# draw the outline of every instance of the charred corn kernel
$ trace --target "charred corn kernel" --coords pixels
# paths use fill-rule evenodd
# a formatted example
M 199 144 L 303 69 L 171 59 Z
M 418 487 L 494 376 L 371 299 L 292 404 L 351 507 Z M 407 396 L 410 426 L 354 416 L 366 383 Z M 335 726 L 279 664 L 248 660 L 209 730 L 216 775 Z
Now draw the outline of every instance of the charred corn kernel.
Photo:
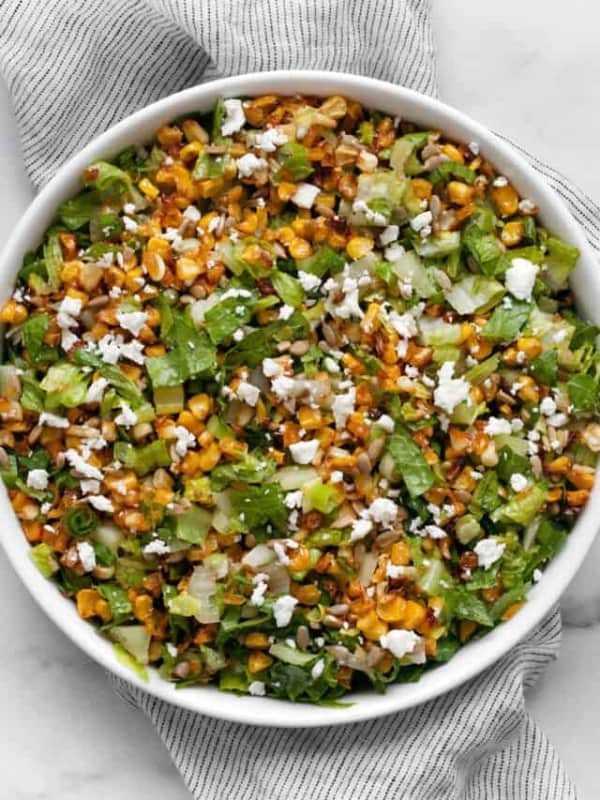
M 292 240 L 288 246 L 290 256 L 295 259 L 300 259 L 307 258 L 312 255 L 312 248 L 309 242 L 305 239 L 297 237 Z
M 353 260 L 357 260 L 363 258 L 370 252 L 371 252 L 374 246 L 374 241 L 368 237 L 354 236 L 348 242 L 346 246 L 346 251 Z
M 306 219 L 298 218 L 292 221 L 291 226 L 294 231 L 298 237 L 303 238 L 308 238 L 311 236 L 312 232 L 313 223 L 312 219 Z
M 153 236 L 148 241 L 146 250 L 152 253 L 156 253 L 166 260 L 169 256 L 171 251 L 170 243 L 165 239 L 159 237 Z
M 569 457 L 565 455 L 561 455 L 555 459 L 550 463 L 546 466 L 546 470 L 551 474 L 566 475 L 570 469 L 571 465 L 571 461 Z
M 263 264 L 265 254 L 262 248 L 257 244 L 251 244 L 242 251 L 242 259 L 253 266 L 259 266 Z
M 177 420 L 178 424 L 186 428 L 195 435 L 199 436 L 203 431 L 204 427 L 201 421 L 200 421 L 192 414 L 190 410 L 184 410 L 179 413 Z
M 203 145 L 199 142 L 196 141 L 189 143 L 182 148 L 180 152 L 180 158 L 186 163 L 195 159 L 204 150 Z
M 32 544 L 36 543 L 42 540 L 43 534 L 43 528 L 41 523 L 35 520 L 25 521 L 22 524 L 23 530 L 28 541 Z
M 511 604 L 501 616 L 502 621 L 507 621 L 513 617 L 514 617 L 517 612 L 524 606 L 523 602 L 519 602 Z
M 533 383 L 521 387 L 518 392 L 518 396 L 525 402 L 532 403 L 539 403 L 540 395 L 538 388 Z M 530 377 L 528 376 L 519 376 L 519 382 L 523 383 L 525 377 Z
M 570 482 L 579 489 L 590 490 L 593 488 L 594 482 L 594 472 L 593 468 L 579 465 L 575 465 L 567 473 L 567 477 Z
M 392 564 L 399 566 L 407 566 L 410 562 L 410 550 L 408 544 L 402 541 L 400 541 L 393 544 L 390 551 L 390 557 Z
M 270 643 L 269 637 L 267 633 L 254 631 L 245 635 L 242 640 L 245 647 L 249 649 L 265 649 L 269 647 Z
M 380 313 L 381 307 L 379 303 L 370 303 L 363 319 L 361 322 L 361 326 L 367 333 L 375 333 L 381 326 Z
M 365 373 L 366 369 L 363 363 L 350 353 L 345 353 L 342 359 L 343 365 L 354 375 L 361 375 Z
M 273 658 L 267 654 L 262 652 L 252 652 L 248 659 L 248 669 L 250 673 L 255 673 L 260 672 L 268 668 L 273 662 Z
M 287 246 L 296 238 L 295 230 L 290 226 L 283 226 L 277 230 L 276 234 L 278 241 Z
M 220 447 L 223 454 L 231 458 L 240 459 L 244 457 L 248 450 L 248 446 L 247 443 L 237 440 L 231 437 L 225 437 L 220 440 Z
M 183 122 L 181 126 L 184 134 L 188 142 L 198 142 L 202 144 L 208 144 L 210 138 L 208 134 L 198 121 L 190 119 Z
M 182 132 L 178 127 L 165 125 L 157 131 L 156 137 L 162 146 L 167 147 L 180 143 L 182 138 Z
M 133 611 L 134 615 L 139 621 L 143 622 L 151 615 L 153 608 L 153 604 L 152 597 L 147 594 L 141 594 L 136 597 L 133 603 Z
M 83 266 L 82 262 L 74 260 L 66 263 L 61 267 L 60 274 L 61 279 L 65 285 L 75 285 L 78 280 L 80 271 Z
M 295 193 L 297 189 L 296 184 L 287 182 L 281 182 L 277 188 L 277 194 L 280 200 L 286 202 L 290 200 Z
M 352 173 L 343 173 L 338 182 L 337 189 L 342 197 L 347 200 L 351 200 L 355 198 L 358 188 L 357 176 Z
M 315 584 L 303 585 L 296 587 L 291 591 L 301 604 L 311 606 L 316 605 L 319 603 L 322 594 L 320 589 Z
M 139 188 L 149 199 L 155 199 L 160 195 L 160 191 L 148 178 L 144 178 L 138 183 Z
M 320 428 L 323 422 L 322 416 L 319 409 L 314 409 L 308 406 L 301 406 L 298 412 L 299 425 L 306 430 L 314 430 Z
M 563 491 L 561 487 L 557 486 L 548 490 L 545 498 L 547 503 L 551 503 L 555 502 L 560 501 L 563 495 Z
M 491 201 L 497 213 L 500 217 L 508 217 L 514 215 L 518 209 L 519 198 L 515 189 L 509 185 L 503 186 L 492 186 L 491 193 Z
M 178 278 L 183 281 L 193 281 L 201 274 L 202 270 L 201 266 L 197 262 L 190 258 L 186 257 L 181 257 L 177 259 L 176 266 L 176 273 Z
M 591 493 L 587 490 L 579 489 L 581 490 L 569 491 L 566 492 L 566 496 L 567 504 L 572 507 L 578 507 L 584 505 L 588 500 Z
M 404 628 L 410 630 L 417 628 L 426 619 L 426 608 L 418 602 L 411 600 L 407 600 L 402 622 Z
M 411 182 L 414 193 L 419 199 L 429 200 L 432 195 L 432 190 L 433 188 L 431 182 L 423 178 L 413 178 Z
M 136 293 L 145 282 L 141 268 L 135 268 L 127 272 L 125 278 L 125 286 L 129 292 Z
M 28 315 L 27 308 L 23 305 L 11 299 L 4 303 L 0 311 L 0 322 L 7 324 L 19 324 L 25 321 Z
M 348 106 L 345 98 L 337 94 L 326 99 L 319 109 L 321 114 L 322 114 L 333 119 L 341 119 L 346 115 Z
M 447 186 L 448 198 L 452 204 L 464 206 L 472 201 L 474 193 L 474 188 L 466 183 L 458 181 L 450 181 Z
M 377 614 L 379 618 L 387 622 L 391 622 L 398 623 L 402 621 L 406 610 L 407 601 L 399 595 L 391 594 L 387 594 L 378 600 L 377 607 Z
M 77 610 L 81 618 L 85 619 L 89 619 L 97 614 L 96 607 L 97 605 L 102 599 L 98 592 L 94 589 L 82 589 L 77 592 L 76 597 Z
M 299 572 L 306 570 L 309 567 L 311 562 L 310 551 L 305 546 L 301 545 L 293 551 L 289 556 L 290 560 L 289 567 L 290 571 Z
M 252 234 L 256 231 L 258 222 L 257 214 L 253 212 L 249 212 L 245 211 L 243 221 L 238 224 L 238 230 L 244 233 L 248 234 Z
M 507 247 L 513 247 L 518 245 L 522 240 L 524 233 L 524 224 L 519 220 L 512 220 L 514 221 L 507 222 L 501 232 L 500 237 L 503 244 Z
M 534 358 L 541 354 L 543 347 L 540 341 L 535 337 L 520 337 L 517 341 L 517 350 L 524 353 L 529 358 Z
M 219 446 L 215 441 L 201 451 L 198 455 L 198 462 L 200 470 L 204 472 L 210 471 L 212 469 L 219 463 L 221 456 L 221 451 Z
M 377 613 L 373 610 L 368 612 L 365 616 L 359 618 L 356 623 L 356 626 L 367 639 L 374 641 L 379 641 L 380 638 L 388 632 L 388 623 L 378 618 Z
M 458 148 L 452 144 L 448 143 L 442 146 L 442 151 L 450 160 L 460 164 L 464 164 L 464 158 L 462 154 Z

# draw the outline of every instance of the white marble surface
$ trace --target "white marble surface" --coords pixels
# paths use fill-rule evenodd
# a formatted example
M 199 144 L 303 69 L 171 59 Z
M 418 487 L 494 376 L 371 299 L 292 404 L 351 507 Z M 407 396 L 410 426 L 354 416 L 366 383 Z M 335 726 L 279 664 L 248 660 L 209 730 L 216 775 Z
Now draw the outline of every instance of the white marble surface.
M 119 800 L 139 795 L 148 800 L 185 800 L 189 796 L 149 723 L 112 694 L 101 670 L 89 661 L 43 616 L 0 555 L 0 640 L 3 644 L 0 666 L 0 711 L 2 718 L 2 746 L 0 750 L 1 796 L 17 800 Z M 570 176 L 590 195 L 600 199 L 600 170 L 589 168 L 595 161 L 600 123 L 600 51 L 596 45 L 600 10 L 588 0 L 570 0 L 567 7 L 557 0 L 505 0 L 501 3 L 433 0 L 442 97 L 496 130 L 507 134 Z M 600 795 L 600 776 L 597 769 L 597 734 L 600 715 L 600 628 L 597 623 L 600 618 L 600 546 L 597 546 L 563 602 L 566 624 L 561 654 L 529 696 L 530 709 L 552 739 L 580 790 L 581 800 L 593 800 Z M 4 88 L 0 85 L 0 244 L 32 195 L 22 167 L 16 130 Z

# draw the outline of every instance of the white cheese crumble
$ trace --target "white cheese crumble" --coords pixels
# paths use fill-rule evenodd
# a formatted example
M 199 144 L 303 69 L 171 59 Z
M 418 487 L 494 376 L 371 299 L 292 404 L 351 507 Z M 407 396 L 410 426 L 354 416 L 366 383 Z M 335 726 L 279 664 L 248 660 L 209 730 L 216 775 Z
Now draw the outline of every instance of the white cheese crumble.
M 528 480 L 522 473 L 516 473 L 511 476 L 510 481 L 510 485 L 512 489 L 516 492 L 521 492 L 526 488 L 528 484 Z
M 335 470 L 331 472 L 330 481 L 333 483 L 339 483 L 343 482 L 344 478 L 343 472 L 338 470 Z
M 29 471 L 27 478 L 27 486 L 35 490 L 44 490 L 47 488 L 49 475 L 46 469 L 34 469 Z
M 398 506 L 390 498 L 380 498 L 375 499 L 366 510 L 366 514 L 375 522 L 379 523 L 385 527 L 389 527 L 396 519 L 398 511 Z
M 78 552 L 79 560 L 85 572 L 89 572 L 93 570 L 96 565 L 96 561 L 94 548 L 89 543 L 84 541 L 85 542 L 78 542 L 76 546 Z
M 298 184 L 295 192 L 291 199 L 294 204 L 300 208 L 310 209 L 321 190 L 319 187 L 306 183 Z
M 319 659 L 313 666 L 311 669 L 311 678 L 316 681 L 320 678 L 324 671 L 325 663 L 323 659 Z
M 264 682 L 256 680 L 250 683 L 248 687 L 249 694 L 253 696 L 265 696 L 266 690 Z
M 297 277 L 301 284 L 303 289 L 307 292 L 313 291 L 318 288 L 321 284 L 321 279 L 317 276 L 299 269 Z
M 391 652 L 395 657 L 400 659 L 414 651 L 421 638 L 413 631 L 394 629 L 380 637 L 380 645 L 385 649 Z
M 138 417 L 128 404 L 122 401 L 121 406 L 121 412 L 115 417 L 114 422 L 123 427 L 132 427 L 138 423 Z
M 388 415 L 382 414 L 374 423 L 383 429 L 386 433 L 393 433 L 395 426 L 394 420 Z
M 312 463 L 319 449 L 319 443 L 318 439 L 312 439 L 314 440 L 298 442 L 290 445 L 289 448 L 291 454 L 294 461 L 298 464 L 304 465 Z
M 221 126 L 221 134 L 226 137 L 240 130 L 244 125 L 246 121 L 243 105 L 241 99 L 232 98 L 224 100 L 225 118 Z
M 277 557 L 278 562 L 284 566 L 290 565 L 290 559 L 287 554 L 286 550 L 285 545 L 280 542 L 274 541 L 273 544 L 273 549 Z
M 284 502 L 285 506 L 290 509 L 297 508 L 302 508 L 303 494 L 302 490 L 295 490 L 297 491 L 288 492 L 285 497 Z
M 70 424 L 67 418 L 65 418 L 45 411 L 40 414 L 38 421 L 39 425 L 45 425 L 49 427 L 62 428 L 68 428 Z
M 371 209 L 364 200 L 357 199 L 353 202 L 352 209 L 353 213 L 363 213 L 367 222 L 377 226 L 384 226 L 387 222 L 386 216 L 380 213 Z
M 242 381 L 237 388 L 237 397 L 243 402 L 252 407 L 256 407 L 260 394 L 260 390 L 255 386 L 245 381 Z
M 484 569 L 488 569 L 503 556 L 505 548 L 505 543 L 499 543 L 496 538 L 488 538 L 478 541 L 474 548 L 474 551 L 478 559 L 478 565 Z
M 278 318 L 282 320 L 288 320 L 292 316 L 294 312 L 294 308 L 287 304 L 283 304 L 279 310 Z
M 269 128 L 261 132 L 253 135 L 253 146 L 267 153 L 274 152 L 278 146 L 280 146 L 288 142 L 288 137 L 281 131 L 277 128 Z
M 551 416 L 555 414 L 557 408 L 555 400 L 549 396 L 542 399 L 539 408 L 541 413 L 545 416 Z
M 101 377 L 93 381 L 88 389 L 85 400 L 86 403 L 101 403 L 105 389 L 108 387 L 109 383 L 105 378 Z
M 239 177 L 251 177 L 256 172 L 269 167 L 265 159 L 258 157 L 252 153 L 246 153 L 245 155 L 236 160 L 236 164 Z
M 290 595 L 283 595 L 275 600 L 273 604 L 273 611 L 277 628 L 278 627 L 285 627 L 290 623 L 294 609 L 298 602 L 298 600 Z
M 264 573 L 258 573 L 253 577 L 252 581 L 255 587 L 250 598 L 250 604 L 256 607 L 261 607 L 264 603 L 264 596 L 268 588 L 268 576 Z
M 266 377 L 278 377 L 282 375 L 284 370 L 280 363 L 274 359 L 270 358 L 265 358 L 262 363 L 262 367 L 263 373 Z
M 406 252 L 405 248 L 400 244 L 395 243 L 385 248 L 384 254 L 385 260 L 389 262 L 394 262 L 400 259 Z
M 115 509 L 110 499 L 100 495 L 90 495 L 85 498 L 93 507 L 100 511 L 109 513 L 113 513 Z
M 116 314 L 116 318 L 121 328 L 128 331 L 135 337 L 137 337 L 143 328 L 147 321 L 149 315 L 145 312 L 139 311 L 126 312 L 118 311 Z
M 100 492 L 100 488 L 101 484 L 99 480 L 91 479 L 81 479 L 80 482 L 80 487 L 83 494 L 97 494 Z
M 351 532 L 351 544 L 366 537 L 373 529 L 373 523 L 370 519 L 362 518 L 363 517 L 353 520 Z
M 174 447 L 175 453 L 179 458 L 183 458 L 187 453 L 188 449 L 196 444 L 196 436 L 184 426 L 179 425 L 175 427 L 174 431 L 176 439 Z
M 469 398 L 470 385 L 462 378 L 453 378 L 454 368 L 455 366 L 453 362 L 445 362 L 438 371 L 438 384 L 434 391 L 434 401 L 437 406 L 445 411 L 449 414 L 453 412 L 455 407 Z
M 89 478 L 101 481 L 103 477 L 102 471 L 88 463 L 76 450 L 72 449 L 65 450 L 65 458 L 74 471 L 84 478 Z
M 410 227 L 416 232 L 420 232 L 424 229 L 428 227 L 431 223 L 433 219 L 432 212 L 428 210 L 421 213 L 414 217 L 410 222 Z
M 382 232 L 379 237 L 380 244 L 383 246 L 386 246 L 397 240 L 399 235 L 399 225 L 388 225 Z
M 170 547 L 161 539 L 157 538 L 149 543 L 144 547 L 142 552 L 146 555 L 163 555 L 167 554 L 171 552 Z
M 512 427 L 509 420 L 494 417 L 490 417 L 485 425 L 484 432 L 490 436 L 494 436 L 512 433 Z
M 506 270 L 505 277 L 506 286 L 509 292 L 517 299 L 529 301 L 531 298 L 536 276 L 539 270 L 538 266 L 527 259 L 523 258 L 516 258 L 512 259 L 512 266 Z
M 355 408 L 356 391 L 353 386 L 346 394 L 338 395 L 335 398 L 332 405 L 332 411 L 334 416 L 335 424 L 337 429 L 343 429 L 349 416 L 354 412 Z

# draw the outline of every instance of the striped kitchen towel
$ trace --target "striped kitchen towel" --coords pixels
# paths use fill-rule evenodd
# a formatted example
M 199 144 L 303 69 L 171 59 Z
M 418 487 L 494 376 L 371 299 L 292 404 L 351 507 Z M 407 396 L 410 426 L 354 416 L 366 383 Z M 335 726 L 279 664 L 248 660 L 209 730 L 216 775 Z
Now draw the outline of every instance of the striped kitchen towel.
M 0 0 L 0 68 L 13 96 L 27 168 L 34 184 L 41 186 L 64 160 L 96 134 L 131 112 L 160 97 L 196 83 L 231 74 L 287 67 L 329 69 L 366 74 L 435 95 L 436 79 L 428 0 L 84 0 Z M 523 694 L 557 653 L 560 637 L 560 618 L 557 610 L 530 636 L 494 666 L 457 690 L 415 709 L 382 719 L 334 728 L 289 730 L 247 727 L 196 715 L 158 700 L 115 678 L 119 694 L 146 714 L 164 742 L 193 796 L 198 800 L 351 799 L 365 797 L 375 800 L 397 796 L 409 800 L 574 800 L 576 792 L 549 742 L 527 714 Z M 559 175 L 525 154 L 561 195 L 598 250 L 600 209 Z

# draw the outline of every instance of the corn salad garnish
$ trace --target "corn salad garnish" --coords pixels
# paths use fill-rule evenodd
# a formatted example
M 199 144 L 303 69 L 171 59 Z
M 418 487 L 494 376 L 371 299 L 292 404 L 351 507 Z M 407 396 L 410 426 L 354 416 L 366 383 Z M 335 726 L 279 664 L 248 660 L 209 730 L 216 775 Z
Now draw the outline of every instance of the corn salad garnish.
M 7 358 L 0 370 L 0 460 L 3 479 L 37 565 L 142 675 L 147 664 L 181 686 L 216 682 L 223 690 L 315 702 L 334 700 L 353 689 L 410 680 L 517 612 L 545 563 L 559 550 L 592 489 L 599 445 L 597 328 L 577 317 L 567 281 L 579 251 L 541 227 L 536 206 L 496 172 L 475 143 L 463 145 L 345 98 L 271 97 L 220 100 L 212 114 L 186 118 L 158 130 L 153 141 L 86 169 L 81 192 L 61 206 L 39 249 L 25 259 L 13 294 L 1 309 Z

